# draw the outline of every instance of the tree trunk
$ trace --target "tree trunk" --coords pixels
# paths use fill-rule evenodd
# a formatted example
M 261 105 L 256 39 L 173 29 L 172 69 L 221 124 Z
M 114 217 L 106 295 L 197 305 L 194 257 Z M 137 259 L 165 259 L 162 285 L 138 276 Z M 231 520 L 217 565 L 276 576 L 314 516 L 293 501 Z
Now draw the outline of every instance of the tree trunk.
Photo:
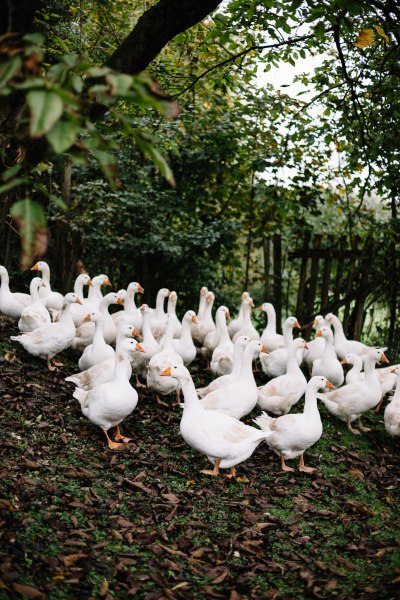
M 246 262 L 245 271 L 244 286 L 244 290 L 248 290 L 249 280 L 249 276 L 251 257 L 252 244 L 253 222 L 253 212 L 255 191 L 254 182 L 254 172 L 253 172 L 251 181 L 251 185 L 249 205 L 249 212 L 248 231 L 246 247 Z
M 314 310 L 319 268 L 319 260 L 318 256 L 313 256 L 311 262 L 310 277 L 308 289 L 306 307 L 306 311 L 305 315 L 307 321 L 310 321 L 310 325 L 304 329 L 304 336 L 307 341 L 310 337 L 312 328 L 312 324 L 314 315 Z M 314 249 L 320 249 L 321 243 L 322 235 L 316 235 L 314 239 L 314 243 L 313 245 Z
M 300 271 L 300 276 L 296 308 L 296 316 L 300 321 L 304 314 L 304 305 L 306 289 L 307 279 L 307 273 L 308 259 L 310 239 L 311 235 L 307 230 L 304 235 L 304 239 L 302 257 Z
M 356 258 L 351 258 L 349 266 L 348 277 L 345 296 L 349 297 L 352 290 L 356 273 L 356 269 L 357 265 Z M 347 336 L 349 322 L 350 310 L 350 301 L 347 301 L 345 307 L 344 315 L 343 320 L 343 328 Z M 359 238 L 358 236 L 355 236 L 352 242 L 352 248 L 356 250 L 358 248 Z
M 275 234 L 273 238 L 273 245 L 274 279 L 274 304 L 276 315 L 277 331 L 281 333 L 282 311 L 282 251 L 281 234 Z
M 271 297 L 271 286 L 270 282 L 271 260 L 271 248 L 270 239 L 264 236 L 263 243 L 264 267 L 264 298 L 267 302 Z

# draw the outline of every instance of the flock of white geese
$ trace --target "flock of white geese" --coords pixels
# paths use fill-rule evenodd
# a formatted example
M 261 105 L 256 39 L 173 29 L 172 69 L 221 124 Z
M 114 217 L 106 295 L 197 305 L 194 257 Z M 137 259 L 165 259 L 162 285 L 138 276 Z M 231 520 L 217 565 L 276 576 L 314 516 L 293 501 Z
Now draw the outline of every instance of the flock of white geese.
M 50 370 L 57 368 L 53 358 L 69 346 L 81 352 L 78 364 L 80 372 L 65 378 L 76 386 L 73 396 L 79 401 L 83 415 L 103 430 L 109 449 L 122 450 L 131 439 L 122 433 L 120 425 L 134 410 L 138 401 L 137 388 L 145 386 L 155 393 L 158 402 L 164 404 L 160 397 L 174 393 L 178 403 L 182 392 L 184 398 L 180 429 L 182 437 L 194 449 L 207 456 L 214 468 L 201 473 L 218 475 L 220 469 L 229 469 L 228 477 L 236 476 L 235 466 L 249 458 L 262 440 L 280 457 L 282 471 L 292 471 L 285 461 L 299 457 L 299 470 L 305 472 L 315 471 L 304 464 L 304 452 L 319 440 L 323 430 L 317 399 L 322 401 L 330 413 L 345 422 L 351 432 L 358 435 L 368 430 L 361 422 L 362 415 L 373 409 L 378 410 L 385 395 L 396 389 L 384 413 L 385 428 L 392 435 L 400 436 L 400 384 L 400 365 L 375 369 L 378 363 L 388 361 L 382 348 L 371 348 L 360 342 L 346 339 L 340 320 L 334 315 L 318 316 L 314 320 L 315 338 L 310 342 L 293 337 L 293 328 L 301 328 L 296 318 L 290 315 L 283 324 L 283 335 L 277 334 L 275 310 L 272 304 L 266 302 L 257 308 L 267 314 L 267 325 L 260 336 L 250 319 L 254 302 L 247 292 L 243 292 L 238 317 L 228 323 L 229 309 L 221 305 L 212 317 L 214 294 L 205 287 L 201 288 L 198 312 L 189 309 L 180 321 L 176 314 L 177 293 L 164 288 L 158 291 L 155 309 L 136 305 L 135 295 L 145 292 L 138 282 L 130 282 L 127 289 L 102 295 L 101 287 L 111 285 L 107 276 L 103 274 L 91 278 L 85 272 L 77 277 L 73 292 L 64 296 L 51 290 L 49 265 L 40 260 L 30 269 L 41 274 L 32 278 L 29 294 L 10 292 L 8 271 L 0 265 L 0 313 L 17 320 L 21 334 L 9 338 L 19 343 L 32 355 L 45 359 Z M 201 353 L 215 377 L 207 387 L 196 389 L 188 367 Z M 268 382 L 258 388 L 253 372 L 257 357 Z M 257 405 L 263 412 L 253 420 L 258 427 L 247 425 L 240 420 L 251 412 Z M 305 398 L 303 413 L 289 413 L 304 394 Z M 111 315 L 109 309 L 112 304 L 122 305 L 123 309 Z M 343 364 L 352 365 L 345 376 Z M 136 378 L 135 388 L 130 383 L 132 373 Z M 84 286 L 88 286 L 88 295 L 84 296 Z M 113 439 L 108 434 L 115 427 Z

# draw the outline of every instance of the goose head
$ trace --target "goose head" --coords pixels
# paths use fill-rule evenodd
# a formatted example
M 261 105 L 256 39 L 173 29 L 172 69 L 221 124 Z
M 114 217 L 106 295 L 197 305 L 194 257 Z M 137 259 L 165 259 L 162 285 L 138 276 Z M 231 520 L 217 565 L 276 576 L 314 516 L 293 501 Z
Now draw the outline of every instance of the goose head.
M 145 290 L 144 289 L 141 285 L 141 284 L 135 281 L 136 282 L 130 282 L 127 288 L 128 293 L 138 293 L 143 294 Z
M 189 379 L 192 377 L 191 376 L 188 370 L 185 366 L 181 365 L 171 365 L 163 370 L 160 374 L 162 376 L 167 376 L 180 380 L 185 379 Z
M 317 392 L 318 390 L 326 388 L 335 389 L 333 385 L 326 377 L 322 376 L 313 376 L 309 381 L 307 385 L 307 388 Z
M 184 315 L 184 316 L 182 320 L 194 323 L 197 323 L 198 321 L 196 314 L 193 310 L 188 310 Z
M 79 298 L 74 292 L 70 292 L 65 295 L 63 300 L 63 304 L 64 308 L 66 306 L 74 303 L 83 304 L 81 300 Z

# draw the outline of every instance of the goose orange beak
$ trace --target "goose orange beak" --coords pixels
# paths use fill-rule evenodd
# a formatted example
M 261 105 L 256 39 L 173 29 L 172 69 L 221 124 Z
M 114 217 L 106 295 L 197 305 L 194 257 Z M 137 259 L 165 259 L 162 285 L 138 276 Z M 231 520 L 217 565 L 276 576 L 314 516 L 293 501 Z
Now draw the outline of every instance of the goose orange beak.
M 309 345 L 308 347 L 307 342 L 304 346 L 304 349 L 309 349 Z
M 75 303 L 77 303 L 81 305 L 83 305 L 83 302 L 78 298 L 76 298 Z
M 380 362 L 388 363 L 390 362 L 389 360 L 384 353 L 382 353 L 380 358 Z
M 143 352 L 144 353 L 145 351 L 143 347 L 144 346 L 142 346 L 138 343 L 137 342 L 135 349 L 135 350 L 139 352 Z
M 268 353 L 268 351 L 266 347 L 265 346 L 264 344 L 259 352 Z
M 111 283 L 109 279 L 107 278 L 106 278 L 103 283 L 103 285 L 111 286 Z
M 93 284 L 90 278 L 87 283 L 87 285 L 93 287 Z
M 315 337 L 322 337 L 322 331 L 320 330 L 318 330 Z
M 229 319 L 230 319 L 230 315 L 229 310 L 224 314 L 226 314 L 226 318 Z
M 162 371 L 161 374 L 163 376 L 170 376 L 171 374 L 171 369 L 172 368 L 168 367 Z
M 257 307 L 256 310 L 261 311 L 263 310 L 262 305 L 261 305 Z
M 328 379 L 326 382 L 326 386 L 324 386 L 331 389 L 335 389 L 335 385 L 334 387 L 333 385 Z
M 132 337 L 133 337 L 137 338 L 141 340 L 143 339 L 140 333 L 134 328 L 133 327 L 132 333 Z
M 191 317 L 191 321 L 194 323 L 198 323 L 198 320 L 196 315 L 194 315 Z
M 139 284 L 138 289 L 138 293 L 139 293 L 143 294 L 144 292 L 145 291 L 143 287 Z
M 169 289 L 168 291 L 167 289 L 166 296 L 169 297 L 171 293 Z
M 250 307 L 254 307 L 254 303 L 253 299 L 250 299 L 249 301 L 249 305 Z
M 91 321 L 91 317 L 90 314 L 87 314 L 84 319 L 84 321 Z
M 124 300 L 123 302 L 122 298 L 119 297 L 117 300 L 117 304 L 121 305 L 123 306 L 124 304 Z
M 341 364 L 348 364 L 346 358 L 343 358 L 341 362 Z
M 36 263 L 30 270 L 34 271 L 39 270 L 38 264 Z
M 301 329 L 301 327 L 298 321 L 297 322 L 297 318 L 293 325 L 293 327 L 295 327 Z

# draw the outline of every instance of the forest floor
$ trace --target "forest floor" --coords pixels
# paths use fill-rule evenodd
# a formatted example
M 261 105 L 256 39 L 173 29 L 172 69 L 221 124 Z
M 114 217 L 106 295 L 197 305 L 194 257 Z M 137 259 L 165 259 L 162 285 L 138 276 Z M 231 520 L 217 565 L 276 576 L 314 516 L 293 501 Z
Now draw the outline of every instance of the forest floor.
M 180 408 L 159 407 L 151 394 L 139 390 L 139 406 L 124 424 L 124 433 L 134 438 L 125 452 L 112 452 L 106 447 L 103 433 L 82 416 L 78 402 L 72 398 L 74 386 L 63 381 L 65 376 L 76 371 L 71 353 L 59 357 L 65 364 L 58 373 L 49 373 L 45 362 L 28 356 L 18 344 L 11 344 L 8 339 L 16 325 L 10 320 L 0 317 L 1 465 L 0 480 L 1 537 L 0 598 L 103 599 L 134 597 L 145 600 L 203 598 L 219 598 L 229 600 L 291 598 L 383 599 L 398 597 L 400 587 L 399 444 L 385 433 L 381 413 L 364 418 L 373 430 L 359 438 L 347 431 L 344 424 L 323 413 L 324 433 L 322 439 L 306 455 L 306 465 L 317 467 L 315 474 L 281 472 L 278 458 L 262 443 L 249 461 L 239 466 L 237 479 L 213 478 L 198 471 L 210 467 L 206 458 L 191 450 L 179 436 Z M 204 381 L 204 369 L 193 369 L 196 382 Z

